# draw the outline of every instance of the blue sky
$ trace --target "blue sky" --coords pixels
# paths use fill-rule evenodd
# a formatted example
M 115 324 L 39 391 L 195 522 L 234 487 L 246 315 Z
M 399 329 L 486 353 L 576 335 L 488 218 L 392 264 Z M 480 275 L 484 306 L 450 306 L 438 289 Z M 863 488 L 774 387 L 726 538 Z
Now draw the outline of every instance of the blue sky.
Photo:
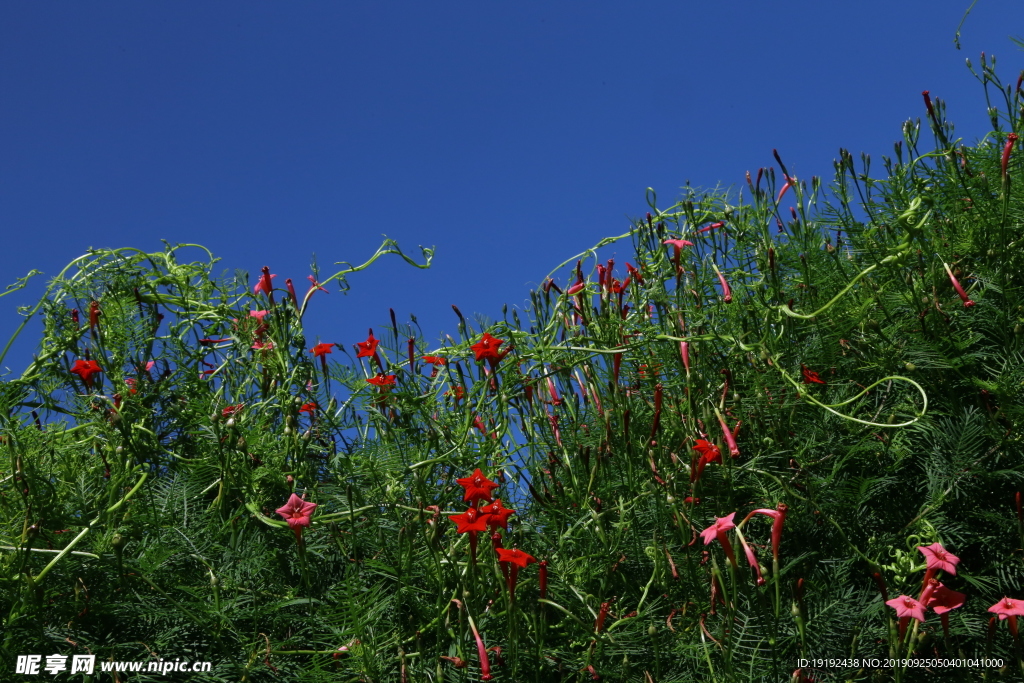
M 1021 34 L 1019 1 L 980 0 L 964 26 L 959 52 L 952 39 L 969 1 L 933 0 L 773 3 L 739 0 L 731 2 L 410 2 L 4 3 L 0 8 L 0 272 L 4 286 L 34 267 L 51 276 L 90 246 L 130 246 L 156 252 L 161 241 L 202 243 L 222 258 L 223 269 L 245 269 L 255 278 L 262 266 L 305 285 L 313 252 L 326 274 L 334 261 L 360 262 L 373 253 L 385 233 L 415 255 L 420 244 L 437 248 L 432 270 L 416 270 L 393 258 L 350 278 L 352 292 L 313 298 L 306 335 L 349 346 L 387 323 L 390 306 L 404 322 L 412 312 L 433 342 L 457 327 L 451 305 L 500 319 L 502 304 L 523 307 L 530 292 L 554 266 L 607 236 L 627 231 L 629 217 L 644 215 L 646 187 L 657 190 L 661 207 L 673 203 L 682 185 L 741 187 L 745 172 L 772 164 L 774 147 L 797 178 L 830 177 L 839 146 L 873 154 L 879 174 L 905 119 L 924 116 L 922 89 L 946 101 L 958 134 L 970 143 L 988 131 L 982 89 L 963 64 L 984 50 L 997 55 L 1004 80 L 1013 81 L 1024 61 L 1007 34 Z M 4 343 L 20 321 L 14 307 L 35 301 L 45 286 L 41 277 L 23 292 L 0 299 L 0 339 Z M 3 363 L 20 374 L 36 341 L 30 334 Z

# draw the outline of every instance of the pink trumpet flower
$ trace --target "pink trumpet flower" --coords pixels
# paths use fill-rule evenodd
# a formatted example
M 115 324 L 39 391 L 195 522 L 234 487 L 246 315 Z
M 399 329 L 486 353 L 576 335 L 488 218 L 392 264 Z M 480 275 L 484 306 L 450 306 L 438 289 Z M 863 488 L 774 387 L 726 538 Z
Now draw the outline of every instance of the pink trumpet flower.
M 965 308 L 969 308 L 975 306 L 976 302 L 972 301 L 968 296 L 956 278 L 947 264 L 943 263 L 943 265 L 952 284 L 957 293 L 963 302 Z

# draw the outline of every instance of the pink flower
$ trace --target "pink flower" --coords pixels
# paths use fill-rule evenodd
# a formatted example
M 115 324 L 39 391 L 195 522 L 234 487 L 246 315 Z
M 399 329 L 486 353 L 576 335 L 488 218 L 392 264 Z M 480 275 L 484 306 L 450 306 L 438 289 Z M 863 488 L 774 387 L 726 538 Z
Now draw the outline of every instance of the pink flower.
M 954 591 L 946 587 L 942 584 L 938 583 L 927 602 L 927 606 L 933 610 L 936 614 L 943 615 L 951 610 L 962 606 L 966 598 L 965 594 Z
M 706 545 L 710 544 L 720 534 L 724 534 L 725 531 L 735 528 L 735 524 L 733 520 L 735 512 L 723 517 L 716 519 L 715 523 L 700 533 Z
M 311 285 L 310 291 L 316 290 L 326 292 L 324 293 L 329 293 L 329 291 L 319 283 L 316 280 L 311 274 L 306 278 L 309 279 L 312 284 Z
M 917 600 L 909 596 L 902 595 L 898 597 L 887 601 L 886 604 L 895 609 L 899 618 L 914 618 L 921 622 L 925 621 L 925 607 Z
M 965 308 L 973 307 L 977 303 L 970 299 L 950 269 L 948 265 L 944 263 L 944 267 L 952 284 L 958 295 L 963 302 Z
M 748 562 L 751 567 L 755 570 L 756 576 L 756 582 L 758 586 L 764 585 L 765 581 L 762 576 L 759 563 L 753 550 L 741 534 L 739 538 Z
M 715 264 L 711 264 L 720 282 L 724 302 L 728 304 L 732 302 L 732 297 L 730 288 L 726 280 Z
M 254 295 L 262 292 L 269 297 L 273 291 L 272 278 L 276 277 L 276 274 L 271 275 L 269 271 L 269 267 L 264 266 L 262 270 L 262 273 L 253 289 Z
M 736 527 L 733 521 L 735 512 L 723 517 L 717 518 L 714 524 L 703 531 L 701 535 L 706 545 L 710 544 L 712 540 L 716 539 L 720 542 L 727 557 L 732 565 L 736 567 L 736 559 L 731 545 L 725 532 Z
M 768 509 L 755 509 L 746 516 L 741 524 L 743 524 L 756 514 L 762 514 L 772 518 L 773 522 L 771 533 L 771 541 L 773 557 L 778 560 L 778 552 L 781 540 L 782 531 L 788 507 L 785 503 L 780 503 L 776 510 Z
M 667 239 L 662 242 L 665 244 L 673 246 L 677 252 L 684 247 L 693 246 L 693 243 L 689 241 L 681 239 Z
M 715 222 L 705 227 L 701 228 L 696 232 L 700 233 L 704 233 L 724 226 L 724 222 Z
M 1008 597 L 1004 598 L 988 609 L 988 611 L 998 615 L 1001 620 L 1011 617 L 1024 616 L 1024 600 L 1020 600 L 1012 599 Z
M 318 504 L 305 501 L 295 494 L 291 494 L 290 498 L 285 505 L 275 511 L 283 517 L 290 527 L 295 531 L 297 535 L 301 532 L 301 527 L 309 527 L 311 522 L 311 516 Z
M 259 311 L 249 311 L 250 317 L 256 318 L 262 323 L 264 318 L 270 311 L 264 310 Z
M 927 564 L 928 570 L 941 570 L 953 575 L 956 575 L 956 565 L 960 562 L 959 558 L 945 550 L 943 546 L 939 543 L 935 543 L 929 546 L 919 546 L 918 549 L 925 557 Z
M 781 200 L 784 195 L 792 185 L 792 179 L 787 176 L 785 182 L 780 191 L 777 198 L 776 203 L 778 204 Z
M 689 343 L 684 341 L 685 342 L 680 342 L 680 352 L 682 360 L 687 376 L 689 376 L 690 372 L 689 344 Z
M 1011 153 L 1014 146 L 1019 138 L 1018 134 L 1010 133 L 1007 137 L 1001 159 L 1001 174 L 1004 179 L 1007 178 L 1008 169 L 1008 165 Z
M 723 417 L 719 415 L 718 417 L 725 441 L 729 448 L 731 457 L 736 458 L 740 453 L 735 438 L 733 434 L 728 427 Z

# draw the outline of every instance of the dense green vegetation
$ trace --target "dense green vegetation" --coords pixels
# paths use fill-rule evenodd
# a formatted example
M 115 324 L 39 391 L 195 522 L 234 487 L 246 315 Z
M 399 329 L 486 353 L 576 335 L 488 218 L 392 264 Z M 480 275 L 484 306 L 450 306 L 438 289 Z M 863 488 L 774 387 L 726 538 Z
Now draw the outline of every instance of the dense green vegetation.
M 1007 674 L 1021 669 L 1014 602 L 1004 603 L 1005 621 L 988 609 L 1005 597 L 1022 600 L 1023 377 L 1024 160 L 1013 131 L 1022 131 L 1021 85 L 1002 86 L 989 63 L 981 64 L 994 130 L 974 145 L 956 139 L 939 100 L 927 98 L 924 123 L 909 121 L 880 178 L 843 149 L 832 183 L 794 178 L 783 165 L 759 170 L 740 194 L 691 190 L 666 209 L 650 194 L 651 211 L 629 230 L 562 264 L 522 309 L 486 326 L 460 317 L 460 336 L 437 346 L 417 328 L 394 320 L 364 340 L 321 340 L 302 324 L 306 306 L 340 304 L 262 276 L 215 276 L 216 260 L 188 245 L 149 254 L 130 249 L 91 251 L 55 278 L 35 309 L 46 326 L 33 364 L 0 383 L 0 668 L 13 673 L 20 655 L 95 654 L 96 674 L 71 680 L 164 680 L 158 673 L 100 674 L 101 662 L 181 660 L 211 662 L 210 672 L 168 674 L 192 681 L 590 681 L 967 680 L 1000 667 L 926 670 L 852 665 L 796 672 L 799 658 L 996 657 Z M 967 598 L 943 616 L 928 608 L 923 622 L 885 603 L 939 595 L 929 577 Z M 631 241 L 636 253 L 627 264 L 601 260 L 600 247 Z M 388 241 L 367 265 L 389 252 L 424 267 Z M 516 513 L 495 514 L 492 497 Z

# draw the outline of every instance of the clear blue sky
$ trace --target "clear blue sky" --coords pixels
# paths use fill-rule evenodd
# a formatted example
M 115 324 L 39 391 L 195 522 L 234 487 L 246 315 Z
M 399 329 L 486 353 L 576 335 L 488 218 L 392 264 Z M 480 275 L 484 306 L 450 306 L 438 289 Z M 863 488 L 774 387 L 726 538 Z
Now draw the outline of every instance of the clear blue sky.
M 1024 60 L 1007 35 L 1024 33 L 1020 0 L 980 0 L 963 28 L 961 52 L 951 42 L 969 0 L 654 2 L 247 2 L 6 2 L 0 5 L 0 271 L 4 285 L 34 268 L 51 275 L 90 246 L 129 246 L 159 251 L 160 240 L 203 243 L 223 258 L 222 267 L 257 273 L 263 265 L 304 285 L 312 252 L 328 274 L 334 260 L 363 261 L 387 233 L 413 254 L 419 244 L 436 247 L 435 267 L 421 272 L 393 258 L 351 278 L 351 294 L 316 295 L 308 319 L 308 336 L 349 345 L 365 338 L 367 327 L 384 328 L 391 306 L 403 321 L 413 312 L 432 341 L 457 326 L 450 306 L 500 319 L 502 303 L 523 307 L 529 292 L 556 264 L 609 235 L 626 232 L 629 216 L 644 215 L 646 187 L 655 188 L 662 206 L 672 204 L 684 183 L 741 187 L 745 171 L 772 164 L 772 147 L 799 178 L 830 177 L 839 146 L 873 154 L 879 174 L 905 119 L 924 116 L 921 90 L 945 100 L 959 135 L 972 142 L 988 130 L 982 89 L 963 65 L 983 50 L 997 55 L 1004 79 L 1013 81 Z M 0 299 L 0 337 L 4 342 L 19 322 L 14 306 L 31 302 L 44 290 L 41 277 L 27 291 Z M 19 345 L 4 364 L 20 374 L 35 338 Z

